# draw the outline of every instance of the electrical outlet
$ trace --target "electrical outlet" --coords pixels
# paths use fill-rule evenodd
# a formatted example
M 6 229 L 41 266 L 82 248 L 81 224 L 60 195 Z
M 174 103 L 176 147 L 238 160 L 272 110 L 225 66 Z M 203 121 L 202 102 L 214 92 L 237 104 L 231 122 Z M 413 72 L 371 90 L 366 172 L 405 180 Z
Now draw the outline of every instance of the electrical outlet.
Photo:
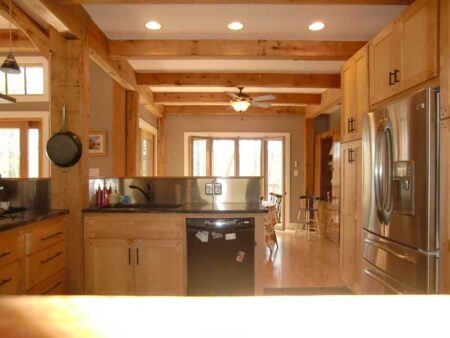
M 208 183 L 206 184 L 205 185 L 205 194 L 208 195 L 213 195 L 213 185 L 212 183 Z
M 222 193 L 222 184 L 220 183 L 214 183 L 214 195 L 221 195 Z

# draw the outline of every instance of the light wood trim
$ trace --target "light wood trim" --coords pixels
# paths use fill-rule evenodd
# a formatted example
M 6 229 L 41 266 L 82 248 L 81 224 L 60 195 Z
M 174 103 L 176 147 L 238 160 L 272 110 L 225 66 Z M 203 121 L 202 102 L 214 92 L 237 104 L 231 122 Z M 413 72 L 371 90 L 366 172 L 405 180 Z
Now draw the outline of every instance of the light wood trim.
M 26 255 L 29 255 L 47 247 L 55 244 L 65 239 L 64 230 L 64 219 L 60 218 L 54 218 L 37 223 L 38 225 L 35 229 L 31 231 L 27 231 L 25 235 L 25 246 L 26 250 L 25 251 Z
M 439 65 L 441 95 L 440 110 L 441 118 L 446 118 L 450 116 L 450 109 L 449 105 L 450 101 L 450 97 L 449 93 L 450 89 L 450 36 L 449 32 L 450 30 L 450 7 L 448 1 L 440 1 L 439 4 L 439 48 Z
M 322 114 L 326 113 L 335 106 L 341 103 L 342 97 L 342 89 L 328 89 L 322 93 L 320 105 L 311 105 L 307 106 L 306 111 L 306 118 L 311 119 L 316 117 Z
M 18 29 L 13 29 L 12 34 L 12 44 L 14 52 L 35 52 L 39 51 L 38 49 L 32 42 L 24 32 Z M 5 29 L 0 29 L 0 52 L 9 52 L 9 30 Z
M 156 103 L 175 105 L 193 105 L 191 104 L 200 105 L 210 105 L 214 104 L 221 105 L 229 105 L 230 103 L 231 97 L 225 93 L 208 93 L 172 92 L 163 93 L 159 92 L 154 94 L 154 99 Z M 295 94 L 277 93 L 273 95 L 277 98 L 271 102 L 279 106 L 285 105 L 312 104 L 321 104 L 321 94 L 305 94 L 303 93 Z M 247 93 L 252 97 L 267 95 L 269 93 Z
M 126 147 L 127 151 L 126 156 L 126 173 L 127 177 L 132 177 L 137 175 L 138 173 L 137 167 L 138 163 L 138 159 L 137 155 L 138 149 L 138 112 L 139 98 L 137 92 L 127 91 L 126 94 Z
M 243 112 L 236 112 L 233 108 L 229 107 L 221 106 L 205 106 L 166 106 L 165 111 L 165 115 L 221 115 L 232 116 L 267 115 L 303 115 L 305 112 L 305 107 L 273 107 L 265 109 L 263 108 L 249 107 L 247 111 Z
M 217 3 L 226 4 L 292 4 L 290 5 L 299 4 L 324 4 L 335 5 L 342 4 L 365 5 L 407 5 L 413 2 L 415 0 L 59 0 L 60 3 L 65 4 L 118 4 L 122 3 L 135 4 L 219 4 Z
M 305 139 L 306 143 L 305 148 L 306 149 L 305 154 L 305 193 L 310 195 L 314 194 L 314 124 L 313 119 L 305 119 Z
M 113 80 L 113 89 L 112 122 L 112 177 L 126 177 L 126 91 L 120 84 Z
M 30 295 L 61 295 L 65 294 L 65 280 L 64 276 L 65 276 L 64 268 L 56 273 L 27 291 L 26 293 Z
M 111 57 L 119 57 L 129 59 L 164 58 L 177 58 L 181 57 L 198 58 L 233 58 L 281 59 L 304 60 L 346 60 L 350 57 L 367 42 L 361 41 L 319 41 L 305 40 L 301 41 L 275 40 L 110 40 L 110 53 Z
M 65 267 L 65 245 L 64 241 L 59 243 L 38 252 L 25 258 L 25 283 L 26 289 L 29 289 L 57 272 Z
M 28 148 L 28 139 L 29 141 L 28 133 L 29 127 L 28 122 L 17 122 L 20 126 L 20 177 L 23 178 L 28 178 L 29 174 L 28 169 L 28 157 L 29 153 Z
M 48 35 L 44 31 L 33 19 L 13 2 L 12 1 L 11 19 L 9 15 L 9 0 L 0 0 L 0 15 L 7 19 L 10 19 L 12 23 L 16 26 L 21 28 L 24 33 L 39 50 L 44 56 L 48 58 L 50 54 L 50 43 Z
M 157 176 L 164 176 L 165 174 L 165 119 L 163 118 L 158 118 L 157 122 L 158 126 L 157 141 Z
M 181 86 L 197 85 L 206 86 L 225 86 L 229 87 L 246 86 L 288 87 L 325 88 L 340 88 L 340 74 L 282 74 L 260 73 L 136 73 L 136 80 L 139 85 L 166 86 L 170 85 Z

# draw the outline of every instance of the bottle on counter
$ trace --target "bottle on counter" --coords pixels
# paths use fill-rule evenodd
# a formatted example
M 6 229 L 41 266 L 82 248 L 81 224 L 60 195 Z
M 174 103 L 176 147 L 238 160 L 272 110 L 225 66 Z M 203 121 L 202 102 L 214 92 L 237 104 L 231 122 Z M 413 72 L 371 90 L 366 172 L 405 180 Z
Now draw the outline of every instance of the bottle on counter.
M 106 185 L 105 185 L 102 191 L 102 207 L 107 207 L 109 204 L 108 197 L 109 197 L 108 193 L 108 189 L 106 187 Z
M 112 207 L 113 206 L 119 203 L 120 199 L 120 197 L 118 193 L 117 188 L 114 188 L 114 190 L 109 196 L 109 203 Z
M 95 195 L 95 200 L 96 200 L 95 204 L 97 207 L 101 207 L 102 205 L 102 191 L 100 187 L 100 184 L 97 188 Z

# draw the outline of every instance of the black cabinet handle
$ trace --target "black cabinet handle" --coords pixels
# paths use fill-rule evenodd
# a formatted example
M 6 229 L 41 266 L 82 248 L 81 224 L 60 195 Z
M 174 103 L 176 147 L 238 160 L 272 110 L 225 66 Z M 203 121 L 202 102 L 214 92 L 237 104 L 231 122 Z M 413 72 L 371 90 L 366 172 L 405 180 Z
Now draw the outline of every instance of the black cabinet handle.
M 5 279 L 1 281 L 0 282 L 0 286 L 2 286 L 8 283 L 12 280 L 12 278 L 8 278 L 6 279 Z
M 350 164 L 354 162 L 353 155 L 354 151 L 351 147 L 349 150 L 348 161 L 349 165 Z
M 139 265 L 139 248 L 136 248 L 136 264 Z
M 46 263 L 56 258 L 61 255 L 62 255 L 62 252 L 59 252 L 54 255 L 48 258 L 41 261 L 41 265 L 42 264 Z
M 5 252 L 0 254 L 0 258 L 2 258 L 11 254 L 12 253 L 10 250 L 9 252 Z
M 347 121 L 347 133 L 351 133 L 351 129 L 350 125 L 351 121 L 350 123 L 350 118 L 348 118 Z
M 62 232 L 58 232 L 56 233 L 55 233 L 46 237 L 44 237 L 39 240 L 44 241 L 45 241 L 58 236 L 58 235 L 62 234 Z
M 50 293 L 53 290 L 63 283 L 62 281 L 58 281 L 58 282 L 54 284 L 54 285 L 44 292 L 43 291 L 42 295 L 46 295 Z
M 389 72 L 389 86 L 393 86 L 391 85 L 395 84 L 394 79 L 395 81 L 394 76 L 395 76 L 394 72 Z
M 400 82 L 399 78 L 398 80 L 398 75 L 400 74 L 400 70 L 398 69 L 394 69 L 394 84 Z
M 128 260 L 130 266 L 131 264 L 131 249 L 129 246 L 128 251 Z
M 355 119 L 351 118 L 350 119 L 350 131 L 352 134 L 355 130 L 354 125 Z

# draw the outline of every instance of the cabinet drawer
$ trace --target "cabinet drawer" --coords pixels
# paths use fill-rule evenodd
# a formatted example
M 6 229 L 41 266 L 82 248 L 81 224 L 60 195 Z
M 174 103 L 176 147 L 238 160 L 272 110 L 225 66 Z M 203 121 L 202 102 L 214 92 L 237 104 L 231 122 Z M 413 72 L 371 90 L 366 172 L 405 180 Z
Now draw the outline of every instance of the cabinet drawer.
M 145 215 L 140 216 L 120 215 L 115 214 L 114 217 L 106 217 L 90 218 L 86 219 L 86 234 L 87 238 L 112 238 L 133 239 L 137 238 L 148 239 L 182 239 L 184 231 L 184 219 L 180 218 L 174 218 L 159 216 L 153 216 L 149 217 Z
M 61 242 L 29 256 L 25 258 L 26 266 L 26 290 L 32 287 L 64 268 L 65 264 L 65 253 L 64 242 Z
M 42 249 L 50 246 L 64 239 L 64 220 L 61 218 L 54 218 L 56 219 L 47 220 L 43 222 L 38 223 L 34 226 L 32 231 L 27 232 L 25 241 L 26 243 L 26 255 L 29 255 Z
M 20 294 L 20 262 L 17 262 L 0 268 L 0 295 L 11 295 Z
M 21 258 L 23 254 L 23 247 L 24 239 L 23 235 L 19 234 L 19 232 L 14 231 L 12 232 L 8 232 L 0 234 L 0 267 L 6 265 L 15 261 Z
M 46 279 L 27 291 L 27 294 L 36 295 L 61 295 L 65 294 L 65 270 L 63 269 Z

